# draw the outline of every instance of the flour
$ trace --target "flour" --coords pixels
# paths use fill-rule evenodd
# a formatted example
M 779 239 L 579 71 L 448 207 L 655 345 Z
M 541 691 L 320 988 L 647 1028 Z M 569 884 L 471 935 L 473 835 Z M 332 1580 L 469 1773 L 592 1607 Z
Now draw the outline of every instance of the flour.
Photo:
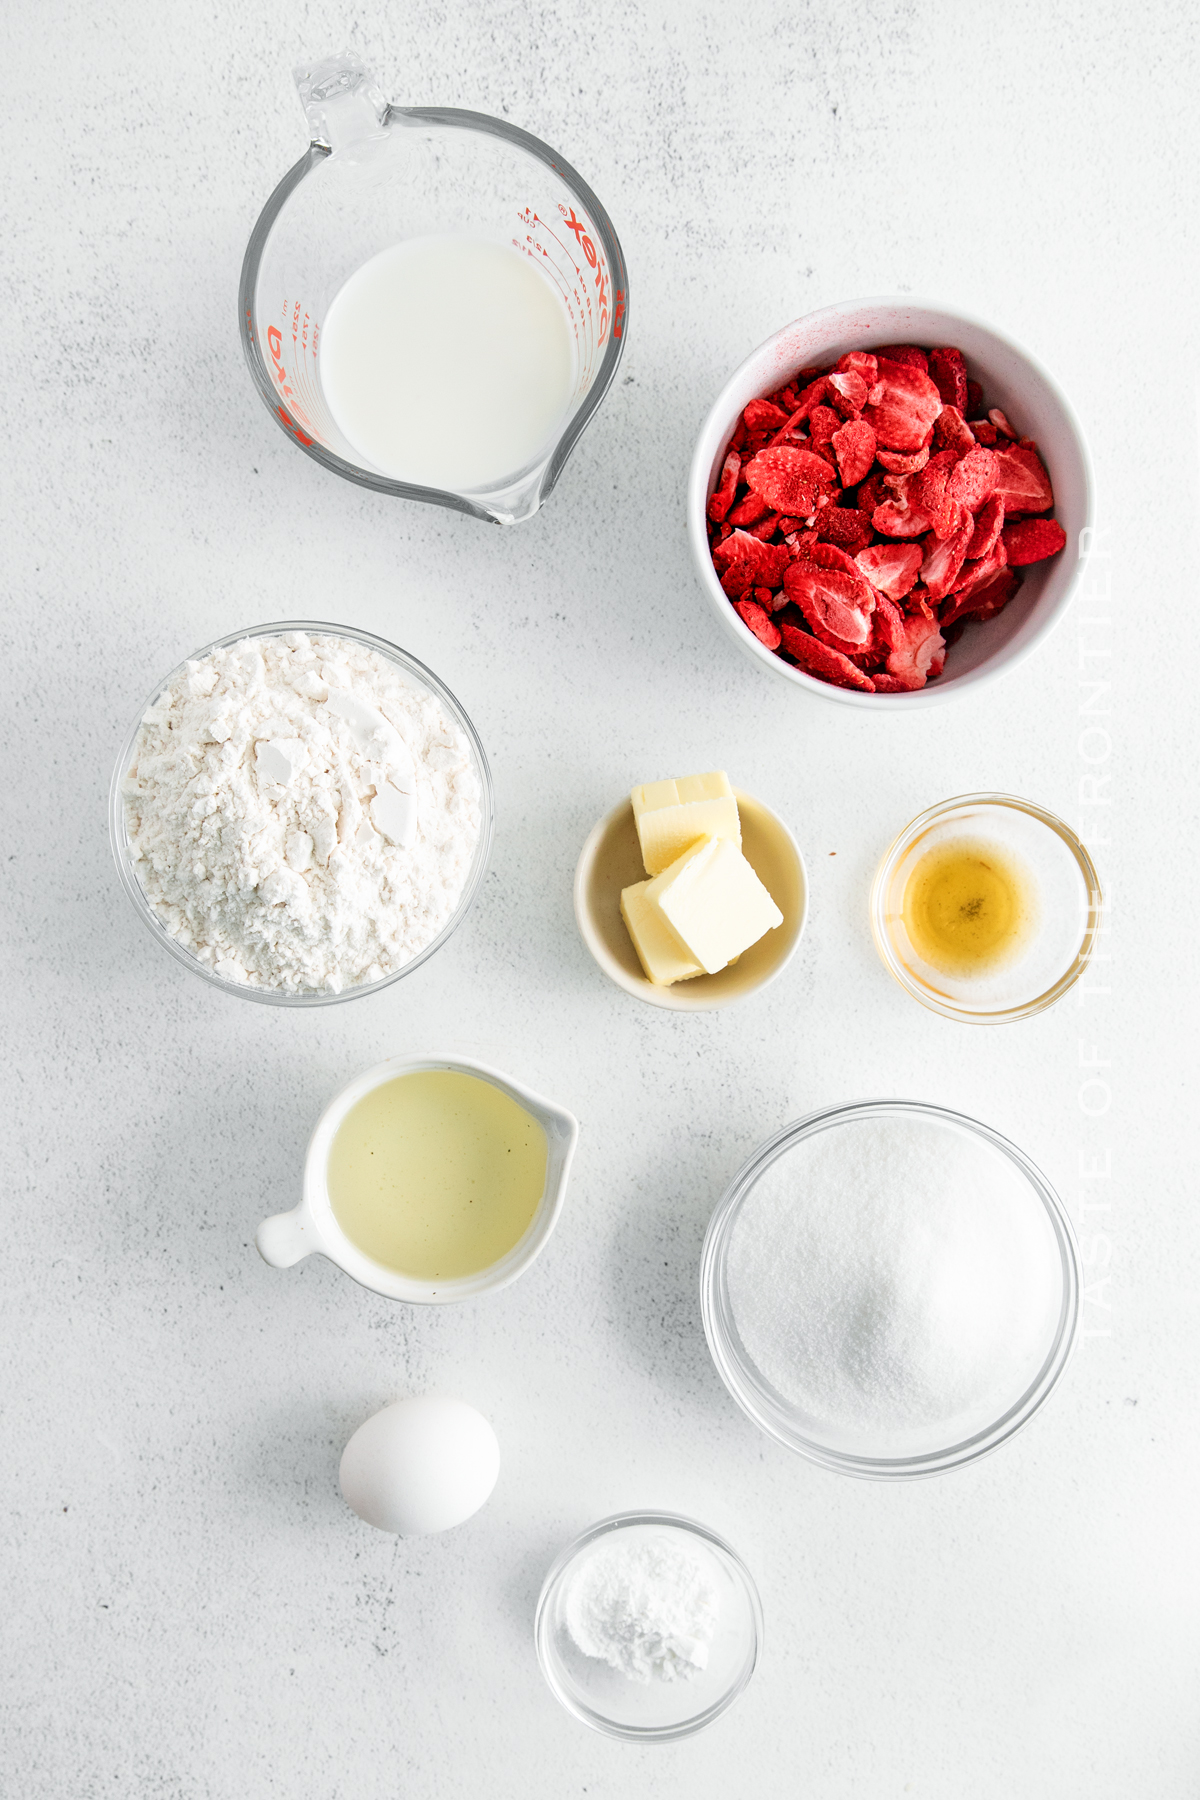
M 123 789 L 130 855 L 150 905 L 175 940 L 225 979 L 286 992 L 333 991 L 380 979 L 417 956 L 448 924 L 464 886 L 481 831 L 480 784 L 470 740 L 434 695 L 414 687 L 382 655 L 350 639 L 298 632 L 241 641 L 188 664 L 145 713 Z
M 647 1685 L 652 1680 L 688 1679 L 705 1669 L 719 1616 L 718 1592 L 700 1559 L 690 1548 L 665 1533 L 637 1541 L 618 1537 L 599 1543 L 582 1561 L 569 1581 L 563 1606 L 568 1630 L 577 1647 L 590 1657 L 600 1658 L 628 1678 Z

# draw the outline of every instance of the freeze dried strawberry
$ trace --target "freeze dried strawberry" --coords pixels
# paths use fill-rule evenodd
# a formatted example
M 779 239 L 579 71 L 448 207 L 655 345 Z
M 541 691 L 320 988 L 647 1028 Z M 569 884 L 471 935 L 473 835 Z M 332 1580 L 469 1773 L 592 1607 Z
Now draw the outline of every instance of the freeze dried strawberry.
M 876 602 L 870 585 L 849 558 L 852 575 L 844 568 L 817 565 L 815 555 L 831 547 L 817 545 L 813 552 L 814 561 L 793 561 L 784 573 L 784 587 L 790 601 L 798 606 L 810 625 L 852 649 L 862 648 L 870 638 L 870 615 Z
M 955 407 L 961 411 L 967 406 L 967 380 L 965 362 L 961 351 L 953 347 L 943 347 L 931 351 L 928 361 L 928 371 L 945 405 Z
M 743 527 L 753 523 L 767 514 L 771 509 L 768 502 L 759 494 L 751 490 L 732 508 L 728 515 L 728 522 L 734 527 Z
M 816 378 L 808 382 L 799 394 L 795 407 L 784 426 L 773 441 L 777 443 L 786 431 L 793 430 L 797 425 L 808 417 L 815 406 L 821 403 L 826 393 L 827 379 L 824 373 L 819 373 Z
M 998 408 L 990 408 L 987 417 L 1000 433 L 1012 440 L 1016 440 L 1017 434 L 1010 424 L 1004 412 Z
M 946 539 L 961 528 L 964 521 L 964 508 L 950 491 L 950 482 L 957 466 L 953 451 L 947 450 L 938 453 L 916 479 L 920 505 L 929 516 L 933 528 L 940 539 Z
M 946 605 L 941 623 L 944 629 L 968 619 L 981 621 L 994 616 L 1006 605 L 1018 588 L 1021 579 L 1017 571 L 995 561 L 993 557 L 986 557 L 979 563 L 977 571 L 963 588 L 951 595 Z
M 751 592 L 751 597 L 754 602 L 768 611 L 772 610 L 774 597 L 770 589 L 763 587 L 754 587 Z
M 836 685 L 868 691 L 874 691 L 873 679 L 866 675 L 848 658 L 797 627 L 786 624 L 782 626 L 783 647 L 804 670 Z
M 1053 495 L 1049 477 L 1036 451 L 1018 446 L 996 452 L 997 469 L 995 491 L 1004 501 L 1006 516 L 1010 518 L 1017 514 L 1046 512 L 1053 504 Z
M 921 535 L 931 527 L 932 519 L 921 503 L 915 484 L 921 476 L 891 476 L 893 498 L 882 502 L 875 509 L 873 515 L 873 528 L 883 536 L 894 538 L 913 538 Z
M 856 373 L 863 379 L 868 388 L 874 385 L 878 378 L 878 365 L 876 356 L 871 352 L 851 351 L 841 356 L 835 366 L 835 373 Z
M 850 370 L 845 372 L 835 371 L 828 378 L 829 402 L 839 413 L 843 419 L 853 418 L 858 416 L 866 402 L 870 385 L 858 371 Z
M 840 415 L 831 407 L 822 404 L 813 408 L 809 420 L 812 445 L 815 450 L 830 442 L 833 436 L 841 427 L 843 421 Z
M 984 557 L 964 563 L 962 570 L 951 588 L 951 594 L 957 594 L 967 588 L 970 584 L 979 582 L 1007 564 L 1007 555 L 1002 539 L 998 537 L 996 541 Z
M 906 543 L 887 543 L 872 545 L 860 551 L 855 558 L 857 565 L 876 590 L 893 601 L 899 601 L 912 588 L 923 560 L 923 554 L 919 545 Z
M 957 462 L 950 475 L 946 490 L 947 496 L 973 514 L 995 489 L 997 456 L 994 451 L 982 446 L 978 446 Z
M 980 559 L 964 563 L 947 600 L 943 603 L 942 615 L 944 623 L 953 623 L 957 618 L 974 613 L 976 602 L 982 594 L 985 599 L 995 578 L 1006 570 L 1007 558 L 1002 540 L 998 540 L 990 551 Z
M 884 469 L 890 473 L 906 474 L 917 473 L 926 466 L 930 457 L 930 446 L 928 443 L 915 452 L 907 454 L 882 449 L 877 452 L 877 460 Z
M 903 616 L 901 641 L 888 655 L 885 672 L 910 690 L 922 688 L 927 680 L 941 673 L 945 656 L 945 643 L 935 617 L 923 613 Z
M 747 403 L 743 415 L 749 433 L 771 433 L 787 425 L 788 413 L 769 399 L 755 399 Z
M 959 408 L 952 405 L 944 405 L 933 427 L 932 446 L 934 453 L 951 448 L 959 459 L 965 456 L 975 447 L 975 437 Z
M 982 404 L 983 392 L 981 385 L 968 377 L 967 386 L 967 401 L 963 410 L 969 415 L 980 413 Z
M 831 506 L 820 510 L 817 516 L 817 529 L 819 538 L 842 548 L 852 556 L 870 543 L 872 534 L 872 525 L 870 515 L 857 509 Z
M 987 586 L 976 590 L 970 618 L 977 622 L 983 622 L 999 613 L 1019 589 L 1022 578 L 1019 570 L 1004 567 L 996 571 Z
M 809 560 L 822 569 L 840 571 L 853 578 L 856 582 L 862 580 L 862 575 L 853 556 L 837 544 L 819 541 L 811 546 Z
M 722 588 L 732 599 L 742 598 L 752 586 L 778 587 L 790 558 L 787 546 L 766 544 L 743 530 L 734 530 L 728 538 L 713 547 L 713 560 L 719 574 Z
M 730 450 L 725 458 L 719 483 L 709 500 L 707 510 L 709 519 L 718 523 L 724 520 L 732 504 L 741 469 L 741 458 L 736 450 Z
M 877 652 L 881 663 L 886 662 L 887 656 L 902 645 L 905 640 L 905 624 L 903 611 L 884 593 L 877 593 L 875 611 L 872 617 L 873 634 L 872 645 Z
M 922 367 L 879 355 L 879 370 L 885 393 L 877 404 L 867 404 L 863 416 L 875 431 L 879 444 L 886 448 L 903 452 L 915 452 L 923 446 L 928 431 L 941 410 L 942 402 L 936 387 Z
M 770 539 L 776 532 L 780 515 L 769 511 L 764 518 L 746 528 L 751 535 L 764 540 Z
M 751 487 L 771 507 L 779 511 L 806 517 L 812 513 L 821 494 L 827 494 L 834 483 L 834 474 L 826 462 L 809 451 L 788 446 L 776 446 L 762 450 L 744 469 L 744 477 Z
M 968 425 L 977 442 L 988 447 L 994 447 L 1001 442 L 1000 434 L 989 419 L 969 419 Z
M 1024 566 L 1041 561 L 1060 552 L 1066 544 L 1066 534 L 1059 523 L 1054 519 L 1023 518 L 1005 526 L 1002 535 L 1009 566 Z
M 774 651 L 779 647 L 781 640 L 781 631 L 762 606 L 752 601 L 734 601 L 734 609 L 757 638 L 768 649 Z
M 875 508 L 885 502 L 890 502 L 893 497 L 890 490 L 884 485 L 883 477 L 879 475 L 873 475 L 859 484 L 856 500 L 858 509 L 873 515 Z
M 788 534 L 784 540 L 792 560 L 810 560 L 818 541 L 818 531 L 814 528 Z
M 875 353 L 880 364 L 886 359 L 915 368 L 924 373 L 928 371 L 928 354 L 916 345 L 890 345 L 878 349 Z
M 939 603 L 950 590 L 960 571 L 974 532 L 974 520 L 967 514 L 963 525 L 944 540 L 932 533 L 922 541 L 924 556 L 920 571 L 921 579 L 931 600 Z
M 916 478 L 913 485 L 922 505 L 932 513 L 944 500 L 949 479 L 957 461 L 954 451 L 946 448 L 933 456 Z
M 835 432 L 831 441 L 843 487 L 856 487 L 869 473 L 876 456 L 876 439 L 872 428 L 860 419 L 845 423 Z
M 983 505 L 975 516 L 974 532 L 966 553 L 967 559 L 978 559 L 992 550 L 1000 534 L 1004 519 L 1004 502 L 999 496 L 994 496 Z

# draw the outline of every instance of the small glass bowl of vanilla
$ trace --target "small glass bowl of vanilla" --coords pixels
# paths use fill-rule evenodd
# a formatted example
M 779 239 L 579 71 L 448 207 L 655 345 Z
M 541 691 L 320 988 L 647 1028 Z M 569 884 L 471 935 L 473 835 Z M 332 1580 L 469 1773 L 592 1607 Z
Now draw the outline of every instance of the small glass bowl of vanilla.
M 983 793 L 949 799 L 917 816 L 894 841 L 876 872 L 870 899 L 871 925 L 877 949 L 887 969 L 910 994 L 944 1016 L 972 1023 L 1000 1023 L 1029 1017 L 1051 1006 L 1078 980 L 1093 953 L 1100 928 L 1103 896 L 1091 855 L 1067 825 L 1037 805 L 1011 796 Z

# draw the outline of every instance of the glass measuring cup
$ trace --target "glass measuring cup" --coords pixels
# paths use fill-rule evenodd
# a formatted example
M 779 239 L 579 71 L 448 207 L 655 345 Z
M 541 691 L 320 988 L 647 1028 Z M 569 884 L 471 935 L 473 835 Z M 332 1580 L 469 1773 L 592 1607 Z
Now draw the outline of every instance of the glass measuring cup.
M 344 53 L 294 73 L 311 132 L 310 148 L 281 181 L 257 221 L 245 254 L 239 292 L 239 330 L 251 375 L 267 407 L 295 444 L 323 466 L 366 487 L 508 524 L 530 517 L 551 492 L 579 437 L 611 384 L 621 357 L 628 320 L 628 286 L 622 250 L 604 208 L 569 164 L 534 136 L 497 118 L 453 108 L 402 108 L 389 104 L 373 76 L 355 57 Z M 460 492 L 394 480 L 368 463 L 337 428 L 323 393 L 319 369 L 319 337 L 329 306 L 349 276 L 375 255 L 406 238 L 449 234 L 467 235 L 513 246 L 543 270 L 562 296 L 572 330 L 575 366 L 570 401 L 556 433 L 525 466 L 486 486 Z

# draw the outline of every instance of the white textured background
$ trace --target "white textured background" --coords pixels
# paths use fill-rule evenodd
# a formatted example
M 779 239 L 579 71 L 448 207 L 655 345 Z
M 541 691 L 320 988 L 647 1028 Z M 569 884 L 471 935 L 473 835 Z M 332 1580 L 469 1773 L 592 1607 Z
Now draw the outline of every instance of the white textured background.
M 1185 3 L 983 3 L 486 5 L 53 3 L 8 7 L 3 18 L 5 499 L 5 1055 L 2 1435 L 3 1794 L 17 1800 L 392 1800 L 696 1800 L 803 1795 L 819 1800 L 1192 1800 L 1200 1789 L 1195 1031 L 1196 35 Z M 1032 347 L 1072 395 L 1095 450 L 1108 555 L 1056 638 L 1016 675 L 968 703 L 883 721 L 799 696 L 738 658 L 703 604 L 684 549 L 682 484 L 697 425 L 732 365 L 782 322 L 833 299 L 898 290 L 929 294 L 987 315 Z M 512 533 L 360 492 L 294 451 L 251 391 L 235 333 L 236 276 L 256 212 L 305 142 L 290 66 L 346 41 L 369 54 L 394 98 L 500 112 L 561 148 L 608 205 L 631 267 L 632 327 L 621 376 L 544 513 Z M 468 924 L 418 975 L 363 1005 L 287 1014 L 228 1001 L 154 949 L 115 884 L 103 802 L 120 735 L 156 677 L 215 634 L 297 613 L 356 623 L 404 644 L 445 676 L 480 726 L 498 783 L 493 873 Z M 1077 1207 L 1086 1194 L 1112 1207 L 1081 1224 L 1091 1286 L 1079 1354 L 1059 1395 L 1020 1440 L 974 1470 L 900 1489 L 823 1475 L 754 1433 L 707 1360 L 694 1289 L 705 1219 L 741 1159 L 781 1122 L 828 1101 L 894 1092 L 949 1103 L 1013 1135 Z M 420 1312 L 373 1299 L 319 1258 L 278 1274 L 253 1253 L 257 1219 L 294 1201 L 307 1129 L 336 1086 L 387 1053 L 438 1046 L 479 1048 L 578 1112 L 583 1138 L 562 1227 L 530 1276 L 481 1304 Z M 813 918 L 796 963 L 772 990 L 725 1014 L 675 1018 L 604 984 L 574 935 L 569 878 L 585 830 L 633 780 L 718 763 L 792 820 L 810 862 Z M 946 794 L 991 786 L 1029 795 L 1081 825 L 1116 899 L 1101 994 L 996 1032 L 954 1026 L 911 1003 L 875 961 L 864 912 L 871 869 L 897 827 Z M 529 1626 L 543 1570 L 564 1539 L 607 1510 L 642 1503 L 693 1511 L 733 1539 L 760 1579 L 768 1628 L 762 1668 L 737 1708 L 692 1743 L 643 1751 L 597 1738 L 561 1713 L 538 1676 Z M 470 1399 L 495 1421 L 505 1460 L 492 1503 L 453 1536 L 401 1544 L 357 1522 L 336 1494 L 336 1459 L 352 1427 L 386 1399 L 436 1386 Z M 1111 683 L 1109 806 L 1079 808 L 1080 660 Z M 1109 1064 L 1110 1109 L 1084 1116 L 1080 1043 Z M 1081 1183 L 1079 1162 L 1111 1152 L 1112 1181 Z

